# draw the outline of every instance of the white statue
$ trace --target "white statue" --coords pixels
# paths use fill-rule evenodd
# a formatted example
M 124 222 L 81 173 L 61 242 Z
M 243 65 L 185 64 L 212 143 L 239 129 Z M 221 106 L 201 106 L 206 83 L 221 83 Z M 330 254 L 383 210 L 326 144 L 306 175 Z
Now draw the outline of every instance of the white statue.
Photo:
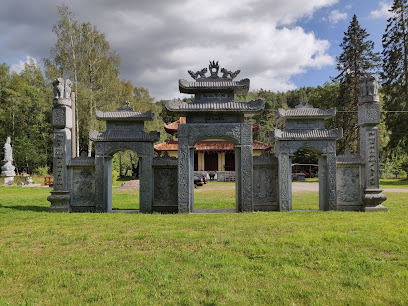
M 13 159 L 12 160 L 12 155 L 11 138 L 9 137 L 8 136 L 5 144 L 4 147 L 5 156 L 3 161 L 9 162 L 11 163 Z
M 12 164 L 13 159 L 12 156 L 11 138 L 9 137 L 8 136 L 6 142 L 4 145 L 4 160 L 2 160 L 6 163 L 1 167 L 2 172 L 1 173 L 2 176 L 15 176 L 15 171 L 14 173 L 15 168 Z

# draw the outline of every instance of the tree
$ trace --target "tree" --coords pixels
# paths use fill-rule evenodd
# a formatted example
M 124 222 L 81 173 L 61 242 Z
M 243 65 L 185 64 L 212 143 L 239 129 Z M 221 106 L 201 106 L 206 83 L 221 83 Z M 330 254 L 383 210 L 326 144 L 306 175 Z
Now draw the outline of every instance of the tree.
M 383 55 L 381 79 L 382 79 L 382 88 L 384 95 L 384 109 L 392 111 L 408 111 L 408 15 L 407 0 L 395 0 L 390 10 L 392 15 L 387 21 L 386 29 L 382 39 L 383 48 L 382 55 Z M 406 124 L 408 121 L 408 113 L 404 112 L 394 112 L 390 113 L 386 113 L 385 123 L 390 133 L 388 146 L 390 157 L 395 148 L 399 147 L 405 151 L 408 147 L 408 140 L 406 130 Z
M 76 113 L 78 145 L 78 151 L 87 149 L 89 157 L 91 155 L 92 145 L 88 137 L 90 129 L 94 129 L 98 127 L 94 114 L 97 108 L 102 109 L 115 103 L 112 99 L 115 88 L 111 85 L 120 83 L 118 76 L 119 74 L 120 59 L 118 55 L 110 50 L 110 46 L 104 34 L 99 32 L 97 28 L 89 23 L 80 23 L 75 20 L 72 13 L 67 6 L 62 5 L 58 7 L 58 11 L 60 19 L 54 27 L 53 30 L 57 37 L 57 41 L 51 50 L 51 58 L 46 61 L 47 73 L 51 80 L 57 76 L 56 73 L 62 74 L 63 76 L 74 80 L 74 90 L 76 93 Z
M 340 45 L 343 51 L 337 59 L 337 70 L 341 73 L 334 79 L 340 83 L 339 94 L 339 98 L 336 106 L 343 111 L 357 111 L 360 92 L 360 77 L 365 74 L 374 70 L 378 65 L 380 59 L 378 53 L 374 52 L 374 43 L 368 39 L 369 34 L 360 25 L 355 14 L 347 30 L 344 34 L 343 41 Z M 357 148 L 358 131 L 357 116 L 348 116 L 348 120 L 344 121 L 344 140 L 347 148 L 355 152 Z

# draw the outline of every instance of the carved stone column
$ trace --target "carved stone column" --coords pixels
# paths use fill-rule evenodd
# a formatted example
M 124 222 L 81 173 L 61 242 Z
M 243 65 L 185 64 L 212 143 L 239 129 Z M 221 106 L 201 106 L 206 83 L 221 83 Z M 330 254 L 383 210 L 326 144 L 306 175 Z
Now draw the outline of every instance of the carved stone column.
M 178 128 L 178 185 L 178 209 L 179 213 L 190 213 L 191 194 L 190 190 L 191 178 L 189 163 L 190 163 L 190 153 L 188 141 L 188 127 L 185 125 L 179 125 Z
M 152 213 L 153 197 L 153 171 L 152 164 L 153 154 L 147 154 L 141 156 L 141 160 L 142 160 L 141 164 L 140 179 L 140 194 L 139 209 L 141 213 Z M 153 146 L 150 142 L 147 144 Z M 153 148 L 150 149 L 153 151 Z
M 70 201 L 71 197 L 70 192 L 68 189 L 68 172 L 67 165 L 71 158 L 71 140 L 72 118 L 70 81 L 59 78 L 54 83 L 54 96 L 52 114 L 52 124 L 54 128 L 53 139 L 53 167 L 54 183 L 53 190 L 47 200 L 51 202 L 49 209 L 52 212 L 70 212 Z
M 365 206 L 363 211 L 387 211 L 387 208 L 380 204 L 388 198 L 382 193 L 383 190 L 379 188 L 379 155 L 378 132 L 378 128 L 376 127 L 380 122 L 380 109 L 378 91 L 378 78 L 374 75 L 363 76 L 361 80 L 361 91 L 360 104 L 358 110 L 358 123 L 360 127 L 360 154 L 365 163 L 364 178 L 364 189 L 363 202 Z
M 292 198 L 291 196 L 292 192 L 291 187 L 292 189 L 291 165 L 291 159 L 288 153 L 282 152 L 278 154 L 279 173 L 278 174 L 279 198 L 279 211 L 288 211 L 292 210 Z
M 95 212 L 100 212 L 98 213 L 104 212 L 103 206 L 104 206 L 105 181 L 104 180 L 104 162 L 105 162 L 103 150 L 103 143 L 95 143 Z

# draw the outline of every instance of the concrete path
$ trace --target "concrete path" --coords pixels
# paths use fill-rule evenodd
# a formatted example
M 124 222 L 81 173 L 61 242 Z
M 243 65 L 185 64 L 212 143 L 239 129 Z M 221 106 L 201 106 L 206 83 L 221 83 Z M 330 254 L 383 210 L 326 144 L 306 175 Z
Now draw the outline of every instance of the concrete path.
M 292 192 L 295 193 L 301 193 L 318 192 L 319 190 L 319 183 L 317 182 L 292 182 Z M 231 190 L 235 189 L 235 185 L 231 184 L 217 184 L 217 185 L 209 183 L 209 184 L 204 185 L 199 187 L 195 189 L 195 192 L 199 192 L 211 190 Z M 408 192 L 408 188 L 384 188 L 384 193 L 392 192 L 399 193 L 406 193 Z

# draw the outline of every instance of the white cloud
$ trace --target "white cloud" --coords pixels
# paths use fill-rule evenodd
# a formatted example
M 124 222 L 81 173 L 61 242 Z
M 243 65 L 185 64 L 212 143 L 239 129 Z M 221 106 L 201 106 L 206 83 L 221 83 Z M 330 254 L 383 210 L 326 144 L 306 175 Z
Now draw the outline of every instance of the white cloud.
M 27 56 L 25 61 L 20 59 L 19 61 L 15 63 L 10 66 L 10 71 L 12 71 L 18 73 L 19 73 L 24 70 L 26 64 L 30 63 L 30 61 L 34 61 L 34 62 L 37 66 L 37 62 L 36 59 L 30 56 Z
M 348 14 L 344 12 L 340 12 L 339 10 L 334 10 L 332 11 L 331 11 L 328 17 L 329 22 L 333 24 L 337 24 L 339 21 L 347 19 L 348 15 Z
M 380 2 L 378 6 L 379 6 L 379 8 L 370 12 L 370 17 L 374 19 L 387 18 L 388 18 L 392 15 L 391 14 L 389 11 L 392 5 L 391 3 L 384 2 Z
M 319 69 L 334 63 L 333 58 L 328 54 L 329 42 L 317 38 L 313 32 L 306 32 L 295 24 L 301 19 L 312 17 L 318 9 L 336 4 L 339 0 L 242 0 L 236 1 L 202 0 L 120 0 L 114 1 L 84 0 L 69 0 L 69 6 L 79 21 L 88 21 L 97 26 L 100 31 L 105 33 L 112 49 L 116 51 L 121 58 L 121 78 L 132 81 L 134 85 L 148 88 L 152 96 L 157 99 L 167 99 L 180 96 L 177 83 L 179 78 L 189 78 L 188 69 L 197 70 L 207 66 L 209 60 L 219 60 L 221 66 L 231 70 L 241 69 L 239 77 L 251 79 L 251 89 L 261 88 L 282 91 L 295 88 L 291 78 L 298 74 L 306 73 L 308 69 Z M 15 54 L 29 54 L 36 58 L 48 57 L 56 38 L 51 29 L 58 19 L 54 0 L 38 0 L 35 4 L 28 0 L 23 0 L 27 5 L 17 5 L 14 0 L 3 0 L 0 16 L 0 39 L 4 37 L 4 44 L 0 45 L 0 53 L 4 58 L 11 57 Z M 24 68 L 24 60 L 14 65 L 16 70 Z M 15 10 L 19 12 L 17 20 L 15 16 Z M 37 7 L 45 7 L 39 11 Z
M 353 7 L 351 6 L 353 5 L 349 4 L 345 6 L 345 9 L 350 9 Z

